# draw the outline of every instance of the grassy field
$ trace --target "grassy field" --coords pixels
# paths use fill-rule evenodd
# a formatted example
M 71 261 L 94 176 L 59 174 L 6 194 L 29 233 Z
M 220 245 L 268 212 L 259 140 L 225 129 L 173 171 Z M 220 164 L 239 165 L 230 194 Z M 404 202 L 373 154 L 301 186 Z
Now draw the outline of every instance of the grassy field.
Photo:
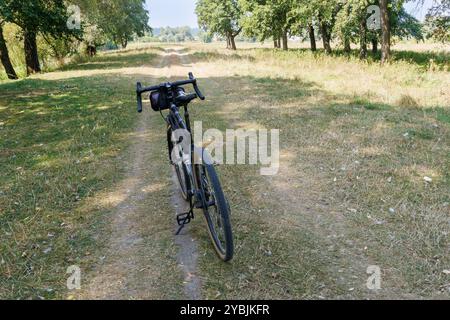
M 150 49 L 124 57 L 117 55 L 103 56 L 84 64 L 66 67 L 64 72 L 58 72 L 42 75 L 17 82 L 5 82 L 0 85 L 0 157 L 1 176 L 0 186 L 0 298 L 65 298 L 69 296 L 66 287 L 66 267 L 77 265 L 86 270 L 96 263 L 103 254 L 107 238 L 101 237 L 102 231 L 109 232 L 108 216 L 115 203 L 108 194 L 124 177 L 124 157 L 135 134 L 136 117 L 134 108 L 136 76 L 132 73 L 126 76 L 120 68 L 124 66 L 137 69 L 134 73 L 139 74 L 138 67 L 156 64 L 158 50 Z M 150 239 L 154 247 L 172 238 L 170 234 L 159 234 L 158 239 Z M 165 198 L 166 193 L 162 190 L 158 197 L 158 202 Z M 139 75 L 140 79 L 155 80 L 149 76 Z M 170 208 L 166 205 L 166 211 L 169 216 Z
M 257 128 L 280 129 L 281 165 L 279 174 L 272 177 L 261 177 L 256 166 L 219 166 L 221 179 L 231 204 L 237 256 L 231 264 L 223 264 L 215 257 L 203 224 L 196 221 L 189 229 L 199 244 L 198 274 L 202 284 L 202 297 L 212 299 L 286 298 L 290 299 L 355 298 L 450 298 L 450 253 L 450 94 L 449 53 L 411 48 L 395 53 L 396 61 L 382 68 L 374 59 L 363 63 L 353 56 L 314 54 L 300 47 L 284 52 L 267 48 L 246 47 L 235 52 L 223 50 L 217 45 L 187 44 L 179 48 L 181 58 L 170 57 L 163 62 L 164 46 L 147 47 L 142 44 L 124 52 L 103 54 L 92 60 L 66 66 L 62 70 L 15 82 L 0 82 L 0 298 L 66 298 L 72 296 L 65 287 L 67 266 L 78 265 L 87 272 L 86 281 L 93 279 L 97 265 L 108 250 L 108 236 L 111 232 L 111 214 L 117 207 L 111 198 L 126 177 L 126 163 L 134 158 L 137 151 L 131 147 L 139 119 L 135 114 L 134 82 L 156 83 L 167 77 L 180 78 L 193 70 L 208 98 L 207 104 L 193 104 L 191 118 L 203 121 L 203 128 Z M 143 241 L 136 253 L 147 257 L 143 260 L 153 272 L 144 275 L 133 275 L 135 285 L 149 282 L 146 296 L 129 294 L 128 298 L 183 298 L 182 272 L 177 268 L 171 227 L 174 219 L 170 201 L 170 171 L 164 148 L 164 126 L 157 114 L 150 114 L 148 131 L 151 142 L 146 179 L 154 186 L 142 203 L 149 216 L 138 216 L 143 225 L 150 226 L 141 230 Z M 382 290 L 372 291 L 366 287 L 368 265 L 378 265 L 382 272 Z

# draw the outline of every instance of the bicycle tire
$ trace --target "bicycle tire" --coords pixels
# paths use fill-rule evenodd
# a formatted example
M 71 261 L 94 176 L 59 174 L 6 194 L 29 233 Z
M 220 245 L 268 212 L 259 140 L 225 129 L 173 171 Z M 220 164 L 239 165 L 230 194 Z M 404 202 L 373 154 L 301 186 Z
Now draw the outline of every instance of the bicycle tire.
M 201 189 L 204 204 L 202 208 L 208 229 L 208 232 L 215 250 L 220 259 L 226 262 L 230 261 L 233 257 L 234 251 L 233 237 L 230 219 L 231 210 L 224 194 L 216 171 L 213 165 L 196 165 L 198 183 Z M 210 212 L 211 207 L 207 205 L 213 196 L 215 209 L 214 216 Z M 215 218 L 218 225 L 221 225 L 222 235 L 222 241 L 216 229 L 215 222 Z M 208 189 L 210 185 L 211 189 L 209 191 Z M 203 181 L 206 177 L 207 181 Z M 208 186 L 204 184 L 208 182 Z M 210 194 L 212 190 L 214 194 Z

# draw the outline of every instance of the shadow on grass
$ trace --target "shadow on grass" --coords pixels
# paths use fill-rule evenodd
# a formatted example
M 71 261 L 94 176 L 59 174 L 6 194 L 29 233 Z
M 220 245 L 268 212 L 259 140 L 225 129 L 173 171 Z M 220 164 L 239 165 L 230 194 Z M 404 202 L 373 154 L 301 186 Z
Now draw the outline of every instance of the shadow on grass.
M 197 51 L 188 55 L 189 59 L 194 63 L 196 62 L 200 62 L 216 60 L 246 60 L 251 62 L 256 61 L 254 57 L 250 55 L 245 55 L 239 54 L 237 51 L 236 53 L 224 54 L 217 52 L 212 51 L 208 52 L 203 52 Z
M 275 178 L 266 180 L 257 176 L 257 167 L 225 166 L 225 191 L 232 196 L 233 220 L 237 241 L 246 245 L 238 248 L 235 263 L 226 270 L 218 271 L 211 266 L 208 271 L 216 277 L 206 277 L 206 285 L 211 292 L 222 290 L 219 282 L 227 281 L 233 289 L 229 296 L 259 298 L 263 287 L 271 293 L 273 298 L 294 297 L 309 297 L 319 294 L 335 298 L 348 295 L 349 282 L 335 282 L 334 272 L 339 268 L 359 269 L 359 265 L 349 260 L 359 261 L 365 269 L 371 259 L 382 261 L 386 268 L 400 270 L 393 289 L 406 296 L 411 293 L 419 297 L 431 297 L 434 293 L 433 289 L 445 284 L 439 266 L 429 265 L 428 261 L 435 256 L 444 257 L 449 240 L 438 235 L 428 219 L 442 223 L 447 217 L 444 201 L 448 201 L 448 144 L 441 146 L 448 135 L 448 125 L 433 126 L 433 120 L 446 121 L 450 114 L 442 108 L 412 108 L 379 103 L 366 96 L 336 96 L 325 91 L 316 83 L 294 80 L 236 76 L 204 79 L 205 94 L 211 93 L 207 108 L 199 108 L 195 117 L 204 121 L 203 128 L 217 128 L 222 130 L 243 125 L 280 130 L 281 152 L 290 156 L 280 164 L 287 170 L 279 179 L 285 183 L 286 190 L 278 194 L 271 189 L 277 187 Z M 435 171 L 439 179 L 428 185 L 414 179 L 423 180 L 422 169 Z M 371 251 L 354 256 L 355 246 L 371 242 Z M 392 233 L 406 241 L 395 248 L 388 250 Z M 249 281 L 248 285 L 240 287 L 231 281 L 237 273 Z M 402 203 L 394 208 L 402 218 L 395 218 L 389 211 L 390 203 Z M 303 257 L 292 247 L 292 253 L 286 243 L 300 244 Z M 315 279 L 314 283 L 309 283 L 297 271 L 302 270 Z M 422 265 L 421 271 L 404 268 L 405 261 L 410 265 Z M 203 265 L 214 266 L 213 257 L 205 256 Z M 415 278 L 430 279 L 432 285 L 424 281 L 414 284 L 410 280 Z M 263 248 L 270 248 L 275 258 L 264 256 Z M 360 298 L 371 295 L 366 291 L 362 290 L 353 296 Z M 358 287 L 367 281 L 363 275 L 355 281 Z M 342 239 L 325 236 L 342 232 Z M 275 243 L 280 243 L 285 250 L 273 249 Z M 346 208 L 354 208 L 355 214 L 349 215 Z M 320 222 L 309 217 L 323 215 Z M 429 215 L 425 215 L 423 208 L 431 208 Z M 382 222 L 373 222 L 370 217 L 377 217 Z M 289 268 L 276 268 L 275 263 Z M 278 227 L 284 231 L 275 235 Z M 429 274 L 438 275 L 433 278 L 427 278 Z M 252 271 L 247 270 L 246 265 L 252 266 Z M 322 292 L 320 286 L 328 289 Z M 217 96 L 217 102 L 211 96 Z
M 167 50 L 160 46 L 147 46 L 149 47 L 137 48 L 131 48 L 115 50 L 101 51 L 100 50 L 101 54 L 106 55 L 104 56 L 119 54 L 124 54 L 132 52 L 133 53 L 137 53 L 151 51 L 149 50 L 160 52 L 164 52 Z
M 164 64 L 159 65 L 153 64 L 155 58 L 159 56 L 159 53 L 147 52 L 150 50 L 155 50 L 155 47 L 147 48 L 127 51 L 121 51 L 109 53 L 104 53 L 95 57 L 83 59 L 83 61 L 67 65 L 58 70 L 62 71 L 77 70 L 83 71 L 88 70 L 98 70 L 115 69 L 148 66 L 150 65 L 154 68 L 163 68 L 169 65 L 178 66 L 176 65 L 185 66 L 189 65 L 182 62 L 182 59 L 170 59 Z M 189 59 L 193 58 L 196 54 L 186 54 L 190 50 L 185 48 L 179 49 L 169 48 L 171 49 L 165 49 L 156 47 L 156 50 L 168 54 L 175 53 L 187 56 Z M 195 60 L 198 61 L 206 57 L 202 57 Z
M 148 65 L 151 65 L 154 60 L 158 55 L 155 53 L 137 53 L 133 54 L 118 52 L 120 53 L 100 55 L 92 58 L 88 58 L 82 61 L 67 65 L 59 69 L 61 71 L 78 70 L 82 71 L 87 70 L 95 70 L 114 69 L 121 68 L 136 67 Z
M 9 274 L 0 280 L 0 297 L 5 298 L 35 299 L 41 296 L 47 299 L 64 297 L 66 293 L 65 282 L 67 265 L 84 263 L 83 257 L 86 251 L 94 252 L 96 246 L 95 233 L 97 222 L 104 219 L 102 210 L 93 205 L 80 211 L 80 205 L 91 196 L 110 189 L 122 176 L 118 158 L 128 146 L 129 136 L 134 134 L 136 113 L 134 88 L 136 79 L 118 74 L 104 76 L 69 78 L 57 81 L 32 78 L 0 85 L 0 170 L 2 174 L 0 180 L 0 252 L 4 262 L 0 267 L 0 274 Z M 42 251 L 51 247 L 51 253 L 46 254 Z M 21 256 L 16 252 L 27 252 Z
M 118 74 L 103 76 L 73 78 L 57 81 L 30 79 L 12 83 L 0 84 L 0 118 L 2 122 L 0 148 L 6 152 L 0 159 L 3 175 L 1 179 L 2 190 L 0 224 L 2 235 L 9 231 L 9 226 L 19 224 L 36 215 L 37 202 L 50 212 L 48 220 L 56 221 L 55 230 L 59 231 L 64 215 L 74 209 L 79 201 L 91 194 L 109 188 L 116 172 L 101 173 L 105 163 L 114 162 L 129 135 L 134 132 L 135 108 L 135 79 Z M 311 167 L 336 166 L 332 161 L 337 149 L 345 145 L 344 140 L 335 139 L 332 146 L 314 143 L 323 135 L 344 132 L 347 138 L 354 132 L 362 133 L 375 131 L 379 119 L 391 119 L 403 124 L 420 115 L 420 111 L 412 108 L 406 116 L 395 106 L 377 104 L 364 97 L 338 97 L 323 90 L 317 83 L 294 80 L 236 76 L 198 79 L 208 98 L 206 108 L 195 108 L 194 120 L 209 120 L 208 125 L 223 129 L 238 121 L 259 123 L 268 128 L 282 128 L 282 147 L 286 148 L 294 141 L 298 145 L 312 145 L 318 149 L 318 158 L 309 157 L 295 148 L 292 164 L 301 157 L 310 160 Z M 329 296 L 336 296 L 347 290 L 346 284 L 335 284 L 332 256 L 325 256 L 327 242 L 311 231 L 310 225 L 305 224 L 281 233 L 274 233 L 272 227 L 257 210 L 263 200 L 255 195 L 255 187 L 265 182 L 249 172 L 254 169 L 239 170 L 233 167 L 224 177 L 226 192 L 230 196 L 236 235 L 238 244 L 236 263 L 223 268 L 210 248 L 207 235 L 201 239 L 207 249 L 204 258 L 212 268 L 205 277 L 215 293 L 220 290 L 230 290 L 224 296 L 247 298 L 297 298 L 315 296 L 326 286 Z M 154 54 L 140 53 L 122 56 L 108 55 L 95 58 L 92 64 L 73 66 L 67 70 L 107 69 L 142 65 L 143 60 L 152 61 Z M 10 277 L 28 282 L 24 297 L 43 294 L 52 297 L 42 289 L 31 289 L 41 283 L 40 275 L 26 270 L 36 257 L 23 258 L 10 255 L 7 260 L 9 265 L 16 266 Z M 4 242 L 5 246 L 14 246 L 16 252 L 30 251 L 38 256 L 40 269 L 59 264 L 32 247 L 38 233 L 47 234 L 47 229 L 42 230 L 29 226 L 28 238 L 18 245 L 10 238 Z M 61 247 L 70 246 L 66 253 L 83 254 L 69 233 L 62 232 Z M 194 53 L 188 57 L 195 62 L 213 59 L 229 59 L 230 55 Z M 435 138 L 425 131 L 415 136 L 428 140 Z M 448 120 L 449 114 L 439 110 L 436 115 L 441 119 Z M 80 217 L 73 224 L 89 221 L 89 217 Z M 153 129 L 163 133 L 164 125 L 161 119 L 161 127 Z M 306 197 L 317 199 L 305 189 Z M 247 59 L 237 54 L 230 59 Z M 223 288 L 224 279 L 232 289 Z M 337 198 L 346 200 L 345 195 L 339 193 Z M 242 282 L 233 281 L 238 273 Z M 262 246 L 270 248 L 272 258 Z M 402 127 L 395 131 L 401 138 Z M 222 108 L 240 106 L 230 111 Z M 352 195 L 354 190 L 342 188 Z
M 405 61 L 413 63 L 427 69 L 436 67 L 441 70 L 448 70 L 450 63 L 450 53 L 446 52 L 432 52 L 402 51 L 393 51 L 394 60 L 401 61 Z M 377 60 L 381 59 L 381 55 L 377 55 Z
M 134 78 L 110 74 L 106 82 L 104 76 L 73 78 L 58 81 L 34 79 L 0 85 L 0 117 L 4 123 L 1 132 L 0 149 L 7 152 L 0 160 L 1 171 L 7 173 L 1 177 L 2 192 L 6 195 L 0 198 L 1 207 L 0 228 L 2 236 L 12 228 L 18 233 L 24 220 L 34 217 L 38 224 L 27 226 L 27 233 L 18 244 L 10 238 L 2 240 L 2 252 L 7 252 L 6 247 L 14 248 L 14 252 L 28 252 L 29 256 L 15 256 L 10 252 L 5 255 L 10 271 L 10 278 L 3 286 L 15 289 L 9 296 L 26 298 L 40 296 L 52 298 L 65 292 L 63 287 L 65 274 L 66 260 L 70 255 L 83 256 L 86 251 L 93 252 L 92 234 L 79 234 L 76 230 L 86 223 L 90 225 L 83 232 L 91 232 L 92 216 L 75 216 L 69 233 L 60 227 L 73 213 L 79 202 L 93 194 L 109 189 L 117 177 L 117 170 L 103 169 L 113 167 L 119 154 L 118 148 L 123 148 L 127 139 L 121 140 L 120 136 L 128 136 L 134 132 L 135 107 Z M 325 277 L 324 265 L 318 266 L 317 256 L 308 252 L 294 250 L 296 243 L 308 248 L 317 242 L 309 232 L 298 238 L 292 232 L 282 239 L 271 233 L 268 238 L 276 244 L 284 239 L 292 240 L 287 254 L 282 248 L 272 248 L 273 254 L 286 257 L 280 261 L 293 266 L 288 269 L 275 270 L 280 278 L 271 277 L 274 265 L 263 261 L 264 255 L 258 248 L 261 232 L 268 229 L 258 220 L 251 220 L 255 226 L 250 233 L 244 234 L 245 210 L 254 210 L 247 200 L 247 204 L 235 210 L 236 234 L 240 242 L 248 242 L 247 247 L 238 249 L 238 258 L 241 263 L 236 263 L 230 276 L 239 271 L 251 280 L 255 275 L 246 268 L 253 263 L 268 275 L 263 277 L 265 283 L 255 291 L 241 290 L 240 296 L 259 297 L 268 290 L 276 297 L 298 297 L 312 294 L 318 287 L 305 274 L 311 273 Z M 289 94 L 283 89 L 291 83 L 280 79 L 275 85 L 263 79 L 247 77 L 198 79 L 209 95 L 208 104 L 219 107 L 225 101 L 231 103 L 236 100 L 249 99 L 255 94 L 253 83 L 269 95 L 272 89 L 282 94 Z M 33 244 L 50 241 L 44 237 L 49 233 L 55 234 L 59 246 L 46 256 Z M 303 89 L 293 95 L 295 99 L 315 94 L 314 85 L 296 81 Z M 210 247 L 208 236 L 203 232 L 201 240 L 207 244 L 207 258 L 217 263 L 217 258 Z M 31 265 L 36 270 L 50 269 L 59 271 L 50 273 L 23 272 Z M 48 292 L 40 283 L 50 284 L 56 291 Z M 214 85 L 222 86 L 224 82 L 230 91 L 224 92 Z M 152 130 L 164 133 L 164 124 L 161 119 L 161 126 Z M 46 214 L 36 215 L 36 203 Z M 236 86 L 250 82 L 250 87 Z M 252 195 L 244 192 L 244 200 Z M 285 288 L 280 289 L 280 281 Z M 18 289 L 16 281 L 21 283 Z M 295 261 L 302 261 L 299 266 Z

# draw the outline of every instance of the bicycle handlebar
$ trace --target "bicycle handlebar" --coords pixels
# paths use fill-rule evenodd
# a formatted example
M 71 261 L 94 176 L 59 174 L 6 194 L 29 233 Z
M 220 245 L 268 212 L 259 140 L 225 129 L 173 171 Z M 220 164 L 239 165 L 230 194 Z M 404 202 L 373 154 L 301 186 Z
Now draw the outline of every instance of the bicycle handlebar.
M 142 87 L 140 82 L 137 83 L 137 98 L 138 112 L 141 113 L 142 111 L 142 93 L 149 92 L 157 91 L 163 88 L 174 88 L 190 84 L 192 84 L 198 98 L 202 100 L 206 99 L 200 90 L 197 84 L 197 80 L 191 72 L 189 74 L 189 80 L 179 80 L 181 81 L 163 83 L 155 86 L 146 87 Z

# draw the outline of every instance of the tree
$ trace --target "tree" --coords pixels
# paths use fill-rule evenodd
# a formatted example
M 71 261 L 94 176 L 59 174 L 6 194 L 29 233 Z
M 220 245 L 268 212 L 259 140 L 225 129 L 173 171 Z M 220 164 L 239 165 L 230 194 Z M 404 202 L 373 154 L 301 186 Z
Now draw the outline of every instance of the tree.
M 383 64 L 389 61 L 391 57 L 391 52 L 390 48 L 391 42 L 391 30 L 389 14 L 389 0 L 379 0 L 379 4 L 381 16 L 381 28 L 382 40 L 381 44 L 382 46 L 381 51 L 382 49 L 382 55 L 381 60 Z
M 440 1 L 436 1 L 426 16 L 425 23 L 426 37 L 430 38 L 443 43 L 450 42 L 450 0 L 442 0 Z
M 450 42 L 450 17 L 438 17 L 431 15 L 427 15 L 425 21 L 426 36 L 428 39 L 432 39 L 439 42 L 446 43 Z
M 315 34 L 315 30 L 313 24 L 312 26 L 312 22 L 308 27 L 308 33 L 310 41 L 311 51 L 313 51 L 313 52 L 317 50 Z
M 370 4 L 369 0 L 348 0 L 342 4 L 342 10 L 339 11 L 336 17 L 335 30 L 344 46 L 344 50 L 348 53 L 351 49 L 351 43 L 359 43 L 359 55 L 360 59 L 367 59 L 367 43 L 372 40 L 372 46 L 377 38 L 377 32 L 369 30 L 367 26 L 369 15 L 367 9 Z
M 106 36 L 110 38 L 116 45 L 120 45 L 124 48 L 126 48 L 129 41 L 132 40 L 134 35 L 141 37 L 145 35 L 145 31 L 150 33 L 151 29 L 148 24 L 149 19 L 148 12 L 144 7 L 146 1 L 142 0 L 117 0 L 115 1 L 99 1 L 96 21 L 99 27 L 104 31 Z
M 338 13 L 342 7 L 341 3 L 337 1 L 325 1 L 319 0 L 321 1 L 317 1 L 318 9 L 318 15 L 319 27 L 321 32 L 323 43 L 324 48 L 327 54 L 329 54 L 332 52 L 331 45 L 332 34 L 336 19 Z
M 401 34 L 401 28 L 408 24 L 411 26 L 415 25 L 416 33 L 418 28 L 417 25 L 417 21 L 408 14 L 403 9 L 403 5 L 406 0 L 379 0 L 380 11 L 381 17 L 381 62 L 384 63 L 388 62 L 391 58 L 391 37 L 397 30 L 398 35 L 405 36 Z M 414 29 L 414 26 L 410 31 Z M 401 20 L 404 18 L 404 21 Z
M 204 43 L 211 43 L 213 39 L 212 40 L 212 36 L 208 33 L 201 30 L 200 30 L 198 34 L 198 38 Z
M 6 21 L 14 23 L 21 27 L 23 33 L 25 57 L 27 75 L 41 71 L 38 54 L 37 39 L 38 33 L 49 34 L 57 37 L 61 37 L 73 34 L 77 32 L 67 28 L 66 23 L 68 19 L 66 7 L 63 0 L 54 0 L 50 1 L 42 0 L 29 0 L 25 1 L 5 0 L 1 0 L 0 7 L 0 15 L 4 17 Z
M 317 50 L 316 39 L 317 20 L 316 13 L 314 6 L 311 2 L 303 0 L 293 0 L 292 7 L 290 13 L 289 18 L 291 25 L 291 32 L 295 35 L 302 35 L 303 30 L 307 29 L 307 34 L 310 41 L 310 47 L 313 52 Z
M 282 46 L 284 51 L 288 49 L 288 36 L 291 32 L 291 28 L 294 15 L 291 14 L 294 2 L 293 0 L 241 0 L 242 8 L 244 13 L 241 19 L 245 34 L 249 36 L 258 38 L 258 40 L 263 41 L 269 38 L 273 38 L 274 42 L 274 46 L 278 48 Z
M 242 11 L 238 0 L 199 0 L 196 5 L 196 11 L 200 28 L 212 35 L 218 35 L 224 37 L 227 41 L 227 48 L 231 48 L 232 50 L 236 50 L 235 38 L 241 33 L 242 29 L 240 22 Z
M 145 0 L 118 0 L 114 1 L 96 0 L 67 0 L 72 4 L 79 6 L 82 12 L 83 40 L 86 46 L 89 55 L 94 55 L 97 50 L 96 48 L 105 44 L 111 42 L 118 46 L 122 46 L 122 48 L 126 48 L 130 40 L 137 36 L 141 37 L 152 31 L 148 24 L 149 18 L 149 14 L 145 7 Z
M 0 21 L 0 59 L 4 68 L 8 78 L 12 80 L 14 80 L 18 79 L 17 75 L 14 69 L 10 59 L 8 49 L 6 45 L 6 42 L 3 35 L 3 23 L 4 22 Z
M 64 65 L 64 58 L 76 53 L 78 50 L 80 43 L 80 39 L 73 37 L 65 37 L 61 38 L 43 34 L 42 37 L 45 45 L 44 46 L 48 51 L 49 55 L 58 61 L 60 65 Z M 41 52 L 41 57 L 43 56 Z M 42 51 L 42 48 L 39 49 Z
M 407 13 L 402 6 L 398 11 L 394 10 L 390 13 L 391 19 L 391 29 L 393 35 L 402 39 L 407 39 L 414 38 L 417 40 L 423 40 L 424 38 L 423 32 L 422 25 L 416 18 Z
M 190 27 L 168 27 L 166 28 L 161 28 L 159 36 L 159 40 L 163 42 L 179 42 L 190 41 L 194 39 L 191 33 L 191 31 Z
M 322 40 L 324 49 L 328 55 L 332 52 L 331 43 L 332 35 L 335 25 L 338 14 L 342 8 L 343 3 L 338 0 L 312 0 L 307 2 L 303 5 L 304 7 L 302 10 L 304 15 L 308 15 L 310 20 L 316 24 L 317 24 Z

